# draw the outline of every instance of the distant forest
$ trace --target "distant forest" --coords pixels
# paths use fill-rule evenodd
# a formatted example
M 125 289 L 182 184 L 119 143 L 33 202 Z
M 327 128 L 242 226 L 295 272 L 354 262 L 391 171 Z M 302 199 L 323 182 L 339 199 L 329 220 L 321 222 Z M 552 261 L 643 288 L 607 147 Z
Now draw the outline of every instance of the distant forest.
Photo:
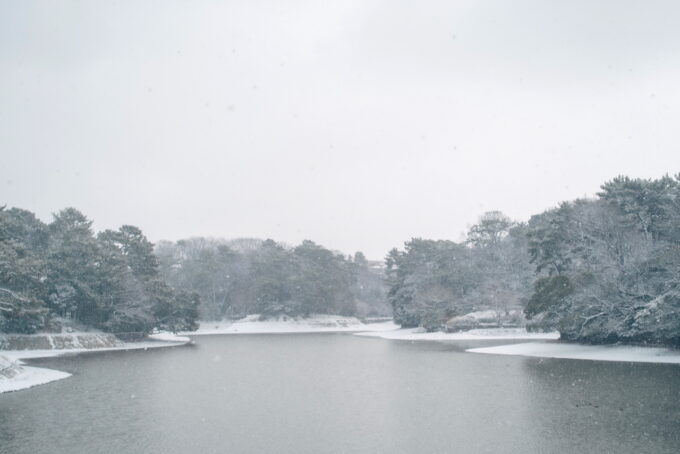
M 217 320 L 242 317 L 249 314 L 260 314 L 263 318 L 274 316 L 307 316 L 313 314 L 335 314 L 347 316 L 390 316 L 391 311 L 387 301 L 381 265 L 369 263 L 361 251 L 350 257 L 327 249 L 308 240 L 295 247 L 288 247 L 271 240 L 242 239 L 229 241 L 203 238 L 194 238 L 175 242 L 160 242 L 156 249 L 162 277 L 174 288 L 200 295 L 202 320 Z
M 255 313 L 267 316 L 303 316 L 324 313 L 365 317 L 393 314 L 395 321 L 405 327 L 422 327 L 430 331 L 460 329 L 466 313 L 486 311 L 497 315 L 496 325 L 526 326 L 530 330 L 558 330 L 565 340 L 599 343 L 623 342 L 680 345 L 680 175 L 652 180 L 619 177 L 602 185 L 597 197 L 570 201 L 531 217 L 527 223 L 516 222 L 496 210 L 482 215 L 462 242 L 414 238 L 388 253 L 384 264 L 368 262 L 361 252 L 348 257 L 306 240 L 294 248 L 269 240 L 224 240 L 197 238 L 152 245 L 138 228 L 129 226 L 94 234 L 91 221 L 72 207 L 61 211 L 46 225 L 27 210 L 0 208 L 0 331 L 30 333 L 76 323 L 116 333 L 148 332 L 156 328 L 175 331 L 195 329 L 198 320 L 236 318 Z

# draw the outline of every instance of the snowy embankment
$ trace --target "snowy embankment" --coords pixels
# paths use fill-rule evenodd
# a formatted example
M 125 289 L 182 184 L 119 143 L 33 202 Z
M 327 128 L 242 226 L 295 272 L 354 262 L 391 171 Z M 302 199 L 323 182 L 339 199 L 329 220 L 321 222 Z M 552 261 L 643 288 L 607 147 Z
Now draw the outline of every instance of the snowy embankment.
M 65 372 L 41 368 L 24 366 L 3 356 L 0 356 L 0 393 L 25 389 L 69 377 L 71 374 Z
M 125 343 L 121 341 L 114 346 L 95 348 L 76 347 L 66 348 L 42 349 L 0 350 L 0 393 L 25 389 L 69 377 L 71 374 L 56 370 L 25 366 L 22 359 L 43 358 L 52 357 L 69 354 L 76 354 L 113 351 L 122 351 L 170 347 L 182 345 L 190 342 L 189 338 L 175 335 L 171 333 L 157 333 L 149 336 L 149 341 Z M 84 336 L 88 333 L 78 333 L 73 336 Z M 48 343 L 54 344 L 53 339 L 47 339 Z M 38 336 L 50 338 L 50 335 L 34 335 Z
M 377 337 L 385 339 L 419 341 L 476 340 L 501 340 L 524 339 L 548 339 L 553 340 L 559 338 L 559 333 L 529 333 L 523 328 L 498 328 L 476 329 L 465 331 L 452 333 L 438 332 L 426 332 L 419 328 L 411 329 L 397 329 L 388 331 L 374 332 L 366 332 L 356 333 L 357 336 Z
M 190 336 L 199 335 L 232 334 L 273 334 L 296 333 L 322 333 L 345 332 L 378 331 L 393 330 L 399 327 L 391 322 L 363 323 L 355 317 L 346 317 L 330 315 L 314 315 L 305 318 L 299 317 L 281 317 L 273 319 L 260 320 L 258 313 L 238 320 L 218 322 L 201 322 L 198 330 L 193 332 L 186 332 L 181 334 Z
M 663 363 L 680 364 L 680 351 L 667 348 L 614 345 L 604 345 L 600 346 L 562 343 L 534 342 L 491 347 L 475 348 L 465 350 L 474 353 L 494 354 L 501 355 L 515 355 L 533 357 L 589 360 L 630 362 Z

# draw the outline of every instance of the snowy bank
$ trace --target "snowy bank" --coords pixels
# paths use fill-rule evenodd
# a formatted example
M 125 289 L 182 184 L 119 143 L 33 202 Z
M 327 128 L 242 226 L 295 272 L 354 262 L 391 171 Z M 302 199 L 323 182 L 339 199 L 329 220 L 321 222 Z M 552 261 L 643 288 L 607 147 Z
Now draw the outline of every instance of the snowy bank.
M 468 352 L 503 355 L 514 355 L 534 357 L 591 360 L 610 361 L 680 364 L 680 351 L 666 348 L 613 345 L 600 346 L 547 342 L 533 342 L 492 347 L 474 348 L 467 350 Z
M 94 348 L 75 347 L 69 348 L 33 349 L 9 350 L 0 350 L 0 393 L 20 390 L 47 383 L 69 377 L 71 374 L 65 372 L 49 369 L 25 366 L 21 360 L 25 359 L 55 357 L 61 355 L 116 351 L 141 350 L 179 346 L 190 342 L 189 338 L 163 332 L 150 335 L 150 341 L 125 343 L 119 341 L 115 346 Z
M 47 383 L 69 377 L 70 373 L 42 368 L 24 366 L 3 356 L 0 356 L 0 393 L 20 390 Z
M 152 334 L 147 337 L 149 338 L 158 341 L 170 342 L 175 343 L 187 343 L 191 342 L 191 338 L 184 336 L 179 336 L 179 335 L 167 332 L 159 332 L 161 333 Z
M 555 332 L 551 333 L 529 333 L 523 328 L 499 328 L 477 329 L 466 331 L 452 333 L 438 332 L 425 332 L 420 328 L 414 328 L 410 329 L 397 329 L 387 331 L 355 333 L 359 336 L 376 337 L 385 339 L 419 341 L 448 341 L 465 340 L 463 341 L 478 340 L 535 339 L 549 339 L 553 340 L 559 338 L 559 333 Z
M 14 361 L 25 359 L 42 358 L 54 357 L 63 355 L 102 352 L 137 350 L 144 350 L 156 348 L 172 347 L 189 343 L 190 339 L 186 337 L 163 332 L 147 336 L 152 340 L 137 342 L 122 342 L 118 345 L 112 347 L 92 348 L 75 348 L 53 349 L 4 350 L 0 350 L 0 354 Z
M 193 332 L 186 332 L 181 334 L 190 336 L 199 335 L 230 334 L 271 334 L 294 333 L 321 333 L 344 332 L 374 331 L 393 330 L 398 327 L 393 322 L 363 323 L 355 317 L 345 317 L 330 315 L 313 315 L 307 318 L 299 317 L 281 317 L 273 319 L 260 320 L 260 315 L 254 314 L 238 320 L 218 322 L 201 322 L 198 330 Z

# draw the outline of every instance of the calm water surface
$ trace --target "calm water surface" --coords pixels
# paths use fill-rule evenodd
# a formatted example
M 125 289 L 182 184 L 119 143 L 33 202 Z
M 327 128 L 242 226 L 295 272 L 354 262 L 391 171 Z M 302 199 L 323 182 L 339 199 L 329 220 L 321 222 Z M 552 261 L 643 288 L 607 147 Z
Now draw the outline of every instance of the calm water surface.
M 364 338 L 343 334 L 257 335 L 196 337 L 194 346 L 145 351 L 103 353 L 33 361 L 37 365 L 71 372 L 74 377 L 30 390 L 0 395 L 0 452 L 13 454 L 214 453 L 674 453 L 680 452 L 680 366 L 599 362 L 466 354 L 463 349 L 490 343 L 415 343 Z

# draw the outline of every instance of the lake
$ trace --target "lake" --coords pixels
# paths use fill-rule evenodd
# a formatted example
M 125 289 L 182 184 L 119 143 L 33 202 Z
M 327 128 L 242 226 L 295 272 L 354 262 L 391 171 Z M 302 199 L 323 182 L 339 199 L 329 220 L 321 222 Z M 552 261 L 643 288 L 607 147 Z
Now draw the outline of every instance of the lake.
M 155 350 L 88 354 L 31 361 L 31 365 L 53 368 L 73 373 L 73 377 L 25 391 L 0 395 L 0 452 L 13 454 L 228 453 L 668 453 L 680 453 L 680 365 L 601 362 L 468 354 L 464 348 L 501 344 L 497 341 L 443 343 L 394 341 L 341 334 L 300 334 L 296 335 L 234 335 L 194 337 L 195 345 Z

